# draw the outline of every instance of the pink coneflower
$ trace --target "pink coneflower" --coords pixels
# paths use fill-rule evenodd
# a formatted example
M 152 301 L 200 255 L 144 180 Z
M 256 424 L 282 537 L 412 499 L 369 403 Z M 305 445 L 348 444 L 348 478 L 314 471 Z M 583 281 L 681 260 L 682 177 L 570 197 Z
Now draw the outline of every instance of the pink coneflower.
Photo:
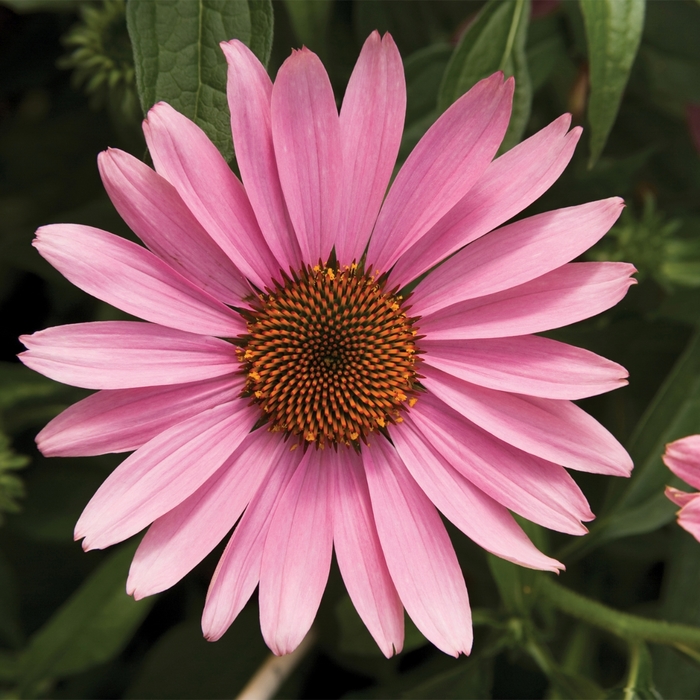
M 667 467 L 678 477 L 694 488 L 700 489 L 700 435 L 693 435 L 675 441 L 667 445 L 663 460 Z M 666 489 L 666 495 L 672 502 L 680 507 L 678 514 L 678 524 L 700 541 L 700 492 L 689 493 L 669 486 Z
M 392 38 L 374 32 L 363 47 L 338 114 L 328 76 L 316 55 L 302 48 L 281 66 L 274 86 L 256 57 L 238 40 L 222 44 L 229 64 L 228 93 L 234 144 L 243 185 L 197 126 L 163 102 L 152 108 L 143 126 L 156 172 L 123 151 L 109 150 L 99 156 L 100 173 L 115 207 L 146 248 L 84 225 L 56 225 L 39 228 L 35 245 L 44 257 L 81 289 L 144 320 L 67 325 L 25 337 L 25 364 L 61 382 L 100 390 L 54 419 L 37 437 L 43 454 L 71 456 L 135 450 L 98 489 L 75 527 L 85 549 L 105 548 L 150 526 L 134 558 L 126 587 L 137 599 L 164 590 L 179 581 L 234 528 L 212 580 L 202 619 L 206 638 L 219 639 L 258 586 L 263 637 L 276 655 L 293 651 L 312 625 L 330 572 L 332 550 L 357 611 L 387 657 L 403 647 L 403 608 L 429 640 L 449 654 L 469 653 L 472 642 L 469 602 L 462 573 L 438 510 L 485 550 L 526 567 L 555 571 L 564 567 L 536 549 L 508 511 L 560 532 L 582 535 L 593 513 L 566 468 L 626 476 L 633 465 L 618 441 L 571 401 L 624 386 L 626 370 L 585 350 L 533 335 L 598 314 L 616 304 L 626 293 L 634 267 L 620 263 L 570 263 L 609 230 L 624 205 L 614 198 L 542 214 L 500 227 L 548 189 L 567 165 L 581 132 L 564 116 L 494 161 L 509 121 L 514 83 L 498 73 L 479 83 L 443 114 L 409 156 L 386 194 L 402 135 L 406 95 L 401 59 Z M 401 290 L 420 279 L 410 296 Z

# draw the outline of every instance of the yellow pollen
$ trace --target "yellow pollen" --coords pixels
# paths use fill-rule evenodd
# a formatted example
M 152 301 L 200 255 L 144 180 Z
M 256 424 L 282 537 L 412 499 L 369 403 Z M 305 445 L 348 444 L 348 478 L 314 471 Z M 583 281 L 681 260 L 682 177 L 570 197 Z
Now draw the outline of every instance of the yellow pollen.
M 384 277 L 365 273 L 362 263 L 341 267 L 330 264 L 305 267 L 266 290 L 254 308 L 243 312 L 247 322 L 247 333 L 236 340 L 242 351 L 236 351 L 247 379 L 243 393 L 261 408 L 261 422 L 266 422 L 269 430 L 282 431 L 297 438 L 298 444 L 313 444 L 317 447 L 367 444 L 369 434 L 402 420 L 400 414 L 414 405 L 419 387 L 420 352 L 416 346 L 416 319 L 408 317 L 398 294 L 384 290 Z

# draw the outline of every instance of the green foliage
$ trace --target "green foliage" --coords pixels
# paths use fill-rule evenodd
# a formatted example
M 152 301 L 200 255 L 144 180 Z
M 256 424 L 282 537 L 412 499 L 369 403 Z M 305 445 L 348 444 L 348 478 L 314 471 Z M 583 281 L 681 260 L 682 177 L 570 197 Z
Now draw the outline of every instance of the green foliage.
M 11 472 L 24 468 L 29 463 L 29 458 L 25 456 L 16 454 L 10 447 L 10 442 L 7 436 L 0 432 L 0 526 L 3 522 L 3 513 L 10 512 L 16 512 L 20 510 L 18 499 L 24 496 L 24 489 L 21 480 Z
M 144 113 L 157 101 L 165 101 L 198 124 L 229 161 L 233 156 L 226 92 L 226 62 L 219 47 L 221 41 L 237 38 L 249 45 L 263 63 L 267 63 L 270 53 L 272 34 L 272 8 L 269 0 L 177 0 L 166 3 L 155 3 L 148 0 L 130 0 L 127 7 L 128 30 L 133 47 L 136 71 L 136 84 Z
M 47 681 L 80 672 L 106 662 L 119 653 L 148 612 L 153 602 L 153 598 L 137 602 L 125 594 L 124 581 L 135 550 L 134 545 L 126 545 L 111 554 L 45 625 L 32 636 L 26 648 L 19 656 L 16 673 L 18 693 L 23 696 L 43 692 Z
M 301 44 L 323 56 L 325 49 L 326 34 L 333 6 L 331 0 L 285 0 L 285 6 L 296 35 Z
M 127 698 L 224 698 L 237 696 L 253 674 L 269 654 L 259 633 L 259 621 L 255 606 L 247 606 L 221 641 L 213 644 L 203 639 L 200 626 L 195 619 L 176 625 L 160 638 L 145 658 L 138 675 L 126 692 Z
M 625 87 L 640 43 L 644 20 L 645 0 L 579 0 L 585 23 L 588 46 L 591 92 L 588 107 L 588 120 L 592 130 L 589 167 L 593 166 L 600 156 L 616 117 Z
M 525 46 L 530 8 L 529 0 L 490 0 L 465 32 L 446 69 L 440 90 L 439 105 L 441 112 L 480 80 L 497 71 L 503 71 L 506 77 L 515 76 L 516 85 L 511 121 L 502 147 L 504 151 L 519 142 L 529 118 L 532 96 L 532 92 L 525 50 Z
M 91 96 L 93 106 L 99 107 L 106 103 L 113 117 L 127 125 L 137 123 L 141 116 L 141 112 L 136 94 L 133 55 L 127 31 L 124 0 L 103 0 L 102 4 L 81 5 L 80 12 L 82 22 L 71 29 L 63 38 L 64 45 L 73 51 L 59 62 L 60 67 L 74 70 L 72 78 L 76 86 L 84 85 L 85 92 Z

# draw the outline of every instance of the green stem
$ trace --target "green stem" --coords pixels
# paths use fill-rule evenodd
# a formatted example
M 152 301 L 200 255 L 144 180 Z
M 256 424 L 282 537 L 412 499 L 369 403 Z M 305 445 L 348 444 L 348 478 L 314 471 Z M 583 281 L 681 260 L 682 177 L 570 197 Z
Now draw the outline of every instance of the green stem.
M 626 640 L 644 640 L 655 643 L 673 646 L 683 651 L 686 646 L 697 652 L 700 648 L 700 628 L 681 624 L 667 622 L 663 620 L 655 620 L 621 612 L 576 593 L 554 582 L 549 577 L 541 576 L 538 582 L 538 593 L 550 601 L 555 607 L 568 614 L 592 625 L 608 631 Z
M 505 72 L 507 61 L 512 51 L 520 20 L 523 10 L 525 4 L 525 0 L 516 0 L 516 5 L 514 12 L 504 53 L 500 63 L 499 70 Z
M 624 700 L 633 700 L 637 697 L 636 690 L 640 673 L 642 649 L 640 644 L 630 644 L 629 670 L 627 682 L 623 692 L 623 696 Z

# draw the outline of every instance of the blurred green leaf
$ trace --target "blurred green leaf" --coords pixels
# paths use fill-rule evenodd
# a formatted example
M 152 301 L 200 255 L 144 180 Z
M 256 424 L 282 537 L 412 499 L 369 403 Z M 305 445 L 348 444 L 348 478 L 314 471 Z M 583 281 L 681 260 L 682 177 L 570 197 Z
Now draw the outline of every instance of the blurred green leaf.
M 509 613 L 515 615 L 528 616 L 534 600 L 533 591 L 537 574 L 535 571 L 521 567 L 494 555 L 488 553 L 488 564 L 497 586 L 501 599 Z
M 558 17 L 554 16 L 549 16 L 530 23 L 528 33 L 526 55 L 533 93 L 545 84 L 552 73 L 556 71 L 567 58 L 567 50 L 564 32 Z
M 22 402 L 30 400 L 44 400 L 65 391 L 65 386 L 43 376 L 18 363 L 0 362 L 0 411 L 13 407 Z
M 284 4 L 289 16 L 294 31 L 301 44 L 318 53 L 324 54 L 326 39 L 326 34 L 333 6 L 332 0 L 284 0 Z
M 77 10 L 80 4 L 80 0 L 0 0 L 0 5 L 3 5 L 18 13 L 49 12 L 73 12 Z
M 22 638 L 17 595 L 17 584 L 14 571 L 2 551 L 0 551 L 0 639 L 5 646 L 19 647 Z M 2 680 L 2 671 L 0 671 L 0 680 Z
M 700 576 L 700 547 L 695 539 L 683 529 L 676 527 L 673 531 L 669 548 L 669 557 L 666 563 L 661 604 L 658 612 L 663 619 L 690 624 L 700 625 L 700 597 L 697 593 Z M 693 698 L 700 697 L 700 673 L 698 673 L 698 663 L 680 654 L 674 648 L 653 648 L 654 676 L 658 690 L 666 698 Z
M 33 635 L 20 661 L 18 689 L 22 695 L 28 694 L 45 680 L 75 674 L 112 659 L 121 651 L 152 606 L 155 596 L 136 602 L 124 591 L 129 566 L 137 543 L 131 543 L 121 547 L 107 558 L 44 626 Z
M 3 524 L 3 513 L 15 513 L 21 510 L 17 500 L 24 496 L 24 486 L 20 478 L 16 476 L 12 472 L 26 467 L 29 462 L 29 458 L 23 455 L 19 455 L 11 449 L 9 437 L 0 432 L 0 524 Z
M 438 29 L 433 11 L 436 4 L 433 0 L 372 0 L 353 3 L 353 20 L 356 39 L 361 45 L 372 31 L 377 30 L 381 33 L 389 31 L 403 55 L 407 55 L 430 43 Z
M 476 658 L 472 660 L 463 660 L 459 667 L 436 675 L 430 679 L 413 687 L 401 694 L 402 698 L 417 700 L 432 700 L 433 698 L 450 699 L 478 700 L 489 696 L 493 673 L 492 665 L 488 659 L 480 659 Z
M 190 118 L 202 128 L 228 161 L 233 158 L 226 90 L 226 61 L 218 44 L 222 41 L 237 38 L 249 45 L 263 63 L 267 64 L 272 40 L 272 9 L 270 0 L 177 0 L 165 3 L 142 0 L 130 0 L 127 4 L 127 21 L 134 52 L 137 88 L 144 113 L 155 103 L 162 100 Z
M 335 613 L 339 628 L 338 652 L 362 656 L 379 657 L 383 658 L 383 654 L 372 637 L 356 611 L 349 596 L 344 594 L 335 606 Z M 405 631 L 403 652 L 407 652 L 428 644 L 428 642 L 409 617 L 405 615 Z
M 26 480 L 27 497 L 23 505 L 23 517 L 13 519 L 7 528 L 27 539 L 46 542 L 63 543 L 72 541 L 75 523 L 86 504 L 108 474 L 109 467 L 123 457 L 114 455 L 109 457 L 58 459 L 48 460 L 39 456 L 34 459 L 34 468 L 27 473 Z
M 642 642 L 635 642 L 630 647 L 629 669 L 626 685 L 622 687 L 613 689 L 606 694 L 606 700 L 663 700 L 654 685 L 652 675 L 652 659 L 646 644 Z
M 579 0 L 585 24 L 588 48 L 591 90 L 588 107 L 588 120 L 591 126 L 591 139 L 589 167 L 593 166 L 602 152 L 618 112 L 623 93 L 640 43 L 644 22 L 645 0 Z
M 525 49 L 530 10 L 529 0 L 489 0 L 475 20 L 468 28 L 454 52 L 445 72 L 439 95 L 439 108 L 442 112 L 477 82 L 497 71 L 503 71 L 506 76 L 514 76 L 516 84 L 511 119 L 501 150 L 508 150 L 519 141 L 529 118 L 532 98 L 532 92 Z
M 439 90 L 443 75 L 452 55 L 453 50 L 451 45 L 440 43 L 431 45 L 417 51 L 406 58 L 404 64 L 407 94 L 406 124 L 410 125 L 427 115 L 433 113 L 436 108 Z
M 248 605 L 240 614 L 224 637 L 215 643 L 207 642 L 203 637 L 199 620 L 182 622 L 165 633 L 151 649 L 145 659 L 134 682 L 126 691 L 127 698 L 229 698 L 237 695 L 270 653 L 260 636 L 257 605 Z
M 611 484 L 608 498 L 601 514 L 586 537 L 574 541 L 558 554 L 566 563 L 573 555 L 579 556 L 607 541 L 655 530 L 672 520 L 677 509 L 663 494 L 665 485 L 673 482 L 674 477 L 660 459 L 667 443 L 686 435 L 700 432 L 700 334 L 695 334 L 637 425 L 627 447 L 635 465 L 630 482 L 617 482 Z

